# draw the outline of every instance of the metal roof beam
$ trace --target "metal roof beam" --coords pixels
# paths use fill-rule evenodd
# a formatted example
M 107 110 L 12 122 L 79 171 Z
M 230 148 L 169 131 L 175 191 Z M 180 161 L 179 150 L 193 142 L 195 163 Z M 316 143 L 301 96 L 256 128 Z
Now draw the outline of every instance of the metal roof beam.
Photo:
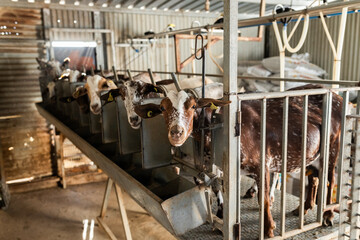
M 186 9 L 182 7 L 185 6 L 190 3 L 194 1 L 192 0 L 186 0 L 182 1 L 174 2 L 176 3 L 168 8 L 173 9 L 185 9 L 185 10 L 189 8 L 186 8 Z
M 199 1 L 193 1 L 193 2 L 185 6 L 183 6 L 184 10 L 186 7 L 186 9 L 190 9 L 192 11 L 196 8 L 194 7 L 198 7 L 199 5 Z M 205 2 L 204 2 L 202 3 L 200 4 L 204 6 L 205 6 Z
M 163 3 L 167 1 L 168 0 L 153 0 L 148 4 L 146 5 L 146 9 L 147 8 L 157 7 L 159 9 Z
M 121 6 L 122 8 L 126 8 L 131 5 L 133 6 L 136 1 L 137 0 L 124 0 L 121 4 Z
M 266 4 L 274 4 L 272 5 L 281 4 L 285 5 L 300 6 L 306 6 L 310 4 L 311 4 L 312 1 L 300 0 L 293 1 L 291 0 L 266 0 Z M 240 0 L 239 3 L 253 3 L 260 4 L 260 0 Z
M 146 9 L 147 5 L 152 4 L 150 3 L 154 0 L 138 0 L 134 3 L 134 7 L 137 8 L 139 8 L 143 6 L 145 6 Z

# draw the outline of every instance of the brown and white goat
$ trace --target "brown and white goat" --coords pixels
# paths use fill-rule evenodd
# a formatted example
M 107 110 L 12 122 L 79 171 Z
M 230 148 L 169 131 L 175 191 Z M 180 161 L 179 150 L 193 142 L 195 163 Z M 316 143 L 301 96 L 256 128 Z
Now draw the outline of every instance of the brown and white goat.
M 196 108 L 209 107 L 213 105 L 220 106 L 230 103 L 213 99 L 198 99 L 181 91 L 163 99 L 160 105 L 150 104 L 137 106 L 135 109 L 139 116 L 146 118 L 162 114 L 167 124 L 169 141 L 173 146 L 181 146 L 193 131 L 194 119 L 196 120 Z M 281 172 L 282 156 L 282 125 L 283 99 L 268 99 L 267 104 L 266 143 L 266 165 L 264 197 L 265 214 L 264 218 L 265 224 L 265 235 L 273 238 L 275 226 L 270 209 L 270 201 L 269 197 L 270 187 L 270 172 Z M 242 115 L 241 130 L 241 169 L 253 176 L 260 187 L 260 136 L 261 104 L 261 100 L 252 100 L 250 101 L 242 101 L 241 108 Z M 291 97 L 289 103 L 289 115 L 288 144 L 287 172 L 299 171 L 301 165 L 301 143 L 302 136 L 301 129 L 302 123 L 303 101 L 303 97 Z M 309 96 L 307 132 L 306 164 L 309 165 L 318 158 L 320 152 L 323 96 L 317 95 L 313 96 Z M 330 133 L 330 147 L 328 175 L 328 193 L 331 193 L 334 185 L 334 176 L 337 159 L 339 152 L 342 99 L 339 95 L 333 93 L 332 102 L 332 109 Z M 314 194 L 308 194 L 305 205 L 306 211 L 315 205 L 315 201 Z M 322 86 L 309 84 L 292 90 L 323 88 Z M 309 192 L 317 192 L 317 184 L 313 184 Z M 327 202 L 331 204 L 331 194 L 327 194 Z M 151 110 L 151 114 L 147 113 Z
M 172 80 L 166 80 L 160 81 L 160 77 L 154 74 L 154 80 L 159 87 L 152 85 L 151 82 L 150 77 L 148 73 L 142 73 L 133 77 L 133 81 L 128 80 L 123 83 L 119 86 L 118 90 L 112 90 L 106 95 L 101 98 L 105 100 L 108 98 L 108 94 L 112 94 L 112 96 L 119 96 L 123 99 L 126 110 L 127 111 L 128 121 L 132 128 L 139 129 L 142 120 L 135 111 L 134 109 L 136 105 L 140 104 L 143 99 L 148 98 L 154 97 L 158 96 L 157 93 L 162 93 L 167 92 L 176 91 L 176 88 Z M 196 88 L 202 85 L 201 78 L 196 77 L 194 78 L 188 78 L 180 81 L 181 88 Z M 206 78 L 205 84 L 209 84 L 213 82 L 210 78 Z

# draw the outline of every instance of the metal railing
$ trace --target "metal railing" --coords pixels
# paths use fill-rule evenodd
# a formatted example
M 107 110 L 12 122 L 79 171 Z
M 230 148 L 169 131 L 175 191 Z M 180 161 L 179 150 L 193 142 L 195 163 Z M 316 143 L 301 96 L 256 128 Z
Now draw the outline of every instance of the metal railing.
M 266 161 L 266 121 L 267 105 L 268 99 L 282 99 L 283 105 L 282 143 L 281 192 L 281 205 L 280 236 L 277 236 L 273 239 L 283 239 L 312 229 L 321 226 L 323 219 L 323 213 L 327 206 L 326 198 L 327 192 L 329 157 L 330 134 L 332 110 L 332 96 L 337 93 L 342 93 L 343 97 L 343 104 L 341 116 L 341 124 L 340 147 L 339 157 L 337 165 L 338 173 L 337 203 L 340 203 L 340 219 L 339 236 L 346 236 L 348 228 L 344 227 L 344 222 L 348 222 L 347 217 L 348 212 L 351 211 L 351 239 L 357 239 L 359 228 L 360 204 L 359 200 L 360 182 L 360 170 L 359 163 L 360 147 L 357 146 L 360 141 L 360 134 L 357 132 L 360 125 L 356 124 L 355 160 L 353 161 L 352 182 L 352 186 L 357 186 L 352 191 L 352 195 L 350 198 L 346 192 L 344 186 L 348 187 L 349 174 L 344 175 L 344 172 L 349 172 L 349 167 L 351 135 L 351 130 L 345 126 L 351 127 L 350 118 L 356 118 L 358 123 L 360 120 L 360 115 L 348 116 L 348 111 L 349 91 L 357 91 L 360 99 L 360 87 L 353 87 L 349 88 L 327 89 L 326 88 L 301 90 L 282 92 L 256 93 L 238 95 L 238 115 L 241 114 L 241 106 L 243 101 L 253 100 L 257 100 L 261 101 L 260 148 L 260 161 L 259 212 L 259 227 L 260 225 L 259 239 L 264 239 L 264 205 Z M 298 97 L 303 98 L 302 128 L 301 152 L 300 196 L 299 217 L 299 222 L 298 229 L 292 230 L 287 232 L 285 228 L 286 216 L 286 186 L 287 164 L 288 131 L 289 109 L 289 98 Z M 319 185 L 317 216 L 316 222 L 305 225 L 304 220 L 305 184 L 306 158 L 308 114 L 309 96 L 319 95 L 323 96 L 321 132 L 320 156 L 323 160 L 319 177 L 320 182 Z M 352 209 L 350 211 L 347 205 L 347 201 L 352 198 Z M 239 166 L 242 159 L 240 150 L 238 154 Z M 240 185 L 240 175 L 238 175 L 237 184 Z M 241 139 L 238 143 L 239 150 L 241 148 Z M 236 207 L 240 208 L 240 202 L 238 202 Z M 241 122 L 239 126 L 241 134 Z

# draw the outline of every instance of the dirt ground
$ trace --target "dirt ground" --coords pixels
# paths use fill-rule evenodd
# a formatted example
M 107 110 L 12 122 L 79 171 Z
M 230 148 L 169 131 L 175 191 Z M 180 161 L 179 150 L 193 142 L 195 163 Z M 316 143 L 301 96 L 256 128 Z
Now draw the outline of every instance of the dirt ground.
M 87 219 L 89 223 L 86 239 L 89 239 L 90 224 L 91 220 L 95 220 L 94 235 L 93 239 L 109 239 L 106 234 L 97 223 L 96 218 L 99 215 L 106 183 L 107 182 L 101 182 L 75 186 L 70 186 L 66 189 L 54 188 L 25 193 L 16 194 L 12 194 L 10 206 L 7 210 L 0 210 L 0 240 L 52 240 L 57 239 L 76 240 L 83 239 L 83 230 L 84 226 L 83 221 Z M 124 194 L 125 204 L 127 210 L 132 236 L 134 240 L 171 240 L 176 239 L 163 227 L 153 218 L 146 213 L 140 206 L 131 199 L 128 195 Z M 105 221 L 118 239 L 125 239 L 125 235 L 123 229 L 114 190 L 113 189 L 109 202 L 107 214 Z

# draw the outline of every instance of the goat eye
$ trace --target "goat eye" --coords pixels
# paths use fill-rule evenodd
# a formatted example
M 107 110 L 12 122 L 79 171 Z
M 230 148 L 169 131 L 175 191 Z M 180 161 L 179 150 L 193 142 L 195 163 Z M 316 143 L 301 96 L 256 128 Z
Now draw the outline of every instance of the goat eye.
M 196 105 L 193 105 L 192 108 L 195 109 L 196 107 Z
M 165 108 L 162 106 L 160 106 L 160 110 L 163 111 L 165 111 Z

